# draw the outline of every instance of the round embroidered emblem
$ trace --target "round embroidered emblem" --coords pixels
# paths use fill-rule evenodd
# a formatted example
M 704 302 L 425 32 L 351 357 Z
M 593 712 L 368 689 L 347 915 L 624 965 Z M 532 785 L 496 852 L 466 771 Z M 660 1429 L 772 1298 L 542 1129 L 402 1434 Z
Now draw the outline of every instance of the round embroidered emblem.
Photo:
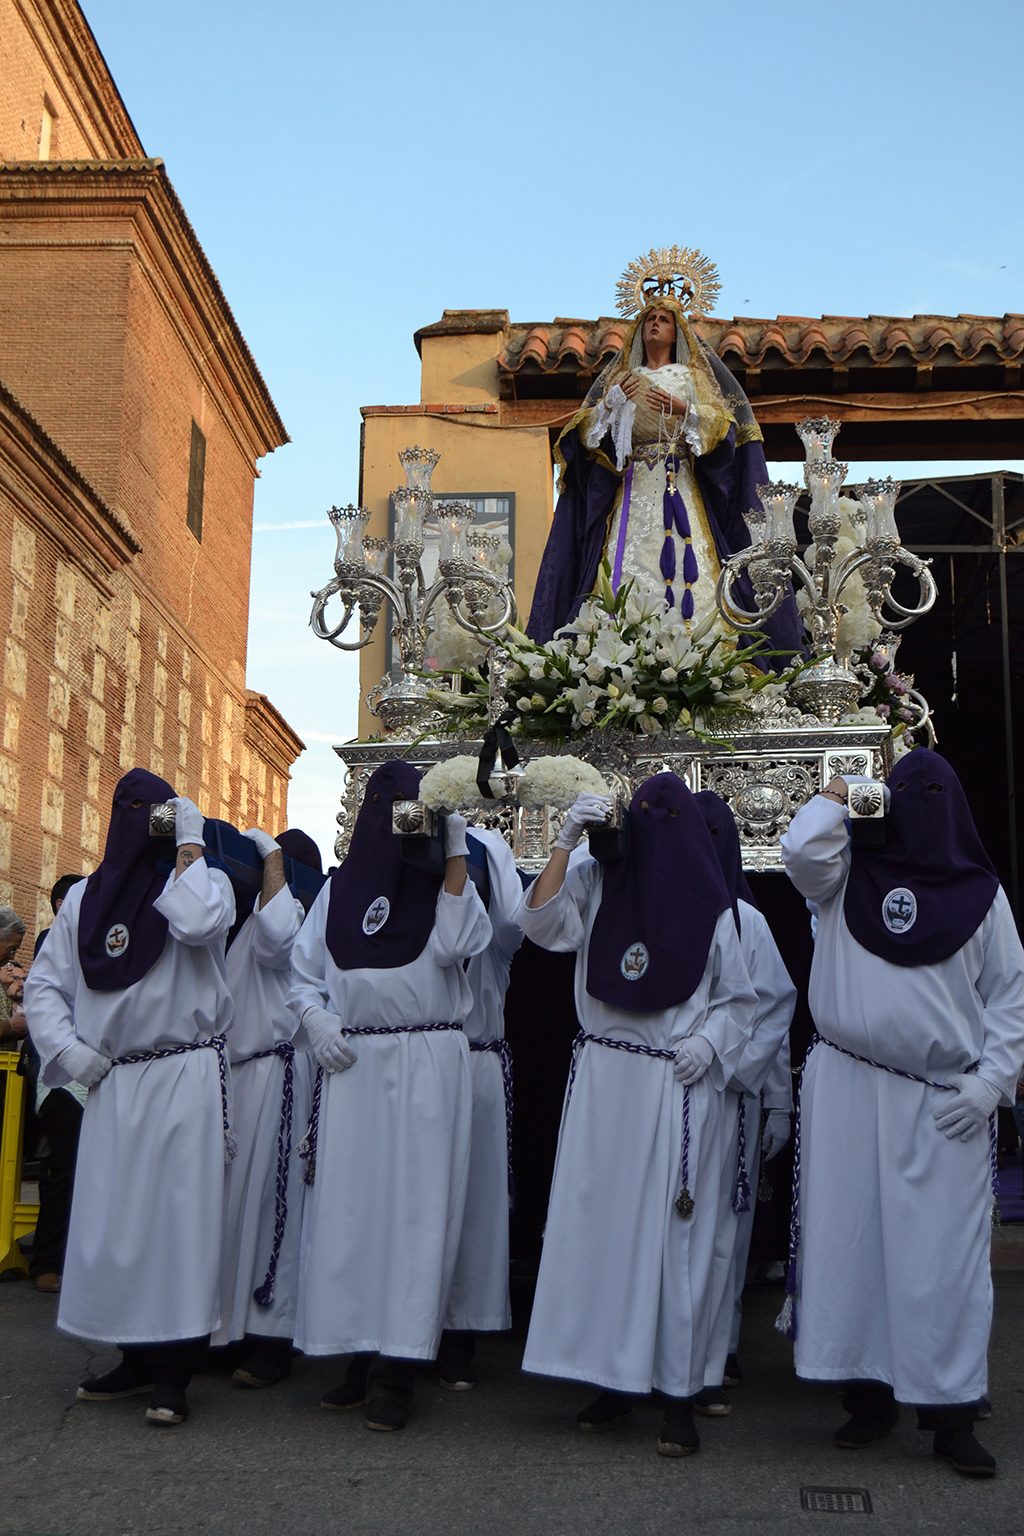
M 892 890 L 884 898 L 882 904 L 882 913 L 883 921 L 888 930 L 896 934 L 902 934 L 908 931 L 915 923 L 918 911 L 917 902 L 913 892 L 906 888 L 899 887 Z
M 390 903 L 388 898 L 382 896 L 376 899 L 367 910 L 362 922 L 362 930 L 366 935 L 371 936 L 377 932 L 386 922 L 390 913 Z
M 105 950 L 109 957 L 116 958 L 124 954 L 129 946 L 129 932 L 123 924 L 116 924 L 108 930 L 105 939 Z
M 650 961 L 649 953 L 645 945 L 640 942 L 630 946 L 623 955 L 620 967 L 623 977 L 629 981 L 635 981 L 641 979 L 648 969 Z

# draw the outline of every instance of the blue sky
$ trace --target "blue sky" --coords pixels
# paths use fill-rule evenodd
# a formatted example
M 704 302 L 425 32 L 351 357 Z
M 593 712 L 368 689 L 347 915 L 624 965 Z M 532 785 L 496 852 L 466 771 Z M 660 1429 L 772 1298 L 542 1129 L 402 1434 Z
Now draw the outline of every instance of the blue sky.
M 289 429 L 293 444 L 264 460 L 256 497 L 248 683 L 268 694 L 310 746 L 294 770 L 290 815 L 329 851 L 343 771 L 329 744 L 355 734 L 356 664 L 308 632 L 309 591 L 330 576 L 333 546 L 323 509 L 356 499 L 360 404 L 416 402 L 420 377 L 411 333 L 452 307 L 501 307 L 519 321 L 612 313 L 620 271 L 651 245 L 694 244 L 717 261 L 723 283 L 719 315 L 989 313 L 1024 310 L 1024 201 L 1020 173 L 1019 78 L 1024 10 L 1018 0 L 980 0 L 967 9 L 944 0 L 842 0 L 828 7 L 799 0 L 736 0 L 729 8 L 683 1 L 642 9 L 614 0 L 353 4 L 348 0 L 147 0 L 82 0 L 148 154 L 162 156 Z

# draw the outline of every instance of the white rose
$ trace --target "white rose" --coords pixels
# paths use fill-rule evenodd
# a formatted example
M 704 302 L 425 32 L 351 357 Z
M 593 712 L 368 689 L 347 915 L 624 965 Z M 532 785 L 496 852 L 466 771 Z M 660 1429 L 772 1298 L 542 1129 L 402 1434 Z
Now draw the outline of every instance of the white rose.
M 678 674 L 677 670 L 672 667 L 665 667 L 660 674 L 660 680 L 665 683 L 670 684 L 677 680 Z
M 662 696 L 658 696 L 651 702 L 651 710 L 657 714 L 662 714 L 666 712 L 668 708 L 668 701 Z
M 536 662 L 529 668 L 529 677 L 533 680 L 539 680 L 545 676 L 545 667 L 543 662 Z

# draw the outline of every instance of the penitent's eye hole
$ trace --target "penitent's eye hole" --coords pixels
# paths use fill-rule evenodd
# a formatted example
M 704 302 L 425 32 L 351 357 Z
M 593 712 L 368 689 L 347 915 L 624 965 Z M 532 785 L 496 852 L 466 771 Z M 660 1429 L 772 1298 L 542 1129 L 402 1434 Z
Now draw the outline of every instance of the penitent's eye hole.
M 669 815 L 672 817 L 678 817 L 679 812 L 677 807 L 669 807 Z
M 135 799 L 131 802 L 131 808 L 139 808 L 144 804 L 141 798 Z
M 371 803 L 377 803 L 379 798 L 378 793 L 374 792 L 371 797 Z
M 648 800 L 641 800 L 641 808 L 645 810 L 650 809 Z
M 927 791 L 931 793 L 940 793 L 944 792 L 944 787 L 941 783 L 933 782 L 926 785 Z
M 905 789 L 906 785 L 906 781 L 900 781 L 895 787 L 895 792 L 899 792 Z

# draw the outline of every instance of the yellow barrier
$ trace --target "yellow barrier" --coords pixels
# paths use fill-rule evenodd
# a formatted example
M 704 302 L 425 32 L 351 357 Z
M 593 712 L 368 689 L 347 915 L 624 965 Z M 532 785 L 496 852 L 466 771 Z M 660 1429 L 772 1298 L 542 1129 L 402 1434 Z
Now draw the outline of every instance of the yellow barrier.
M 29 1083 L 17 1073 L 19 1055 L 13 1051 L 0 1051 L 0 1071 L 3 1075 L 4 1088 L 2 1137 L 0 1141 L 0 1271 L 12 1268 L 28 1269 L 28 1263 L 18 1246 L 18 1239 L 35 1229 L 38 1218 L 39 1204 L 22 1202 L 21 1197 L 23 1125 L 25 1094 Z

